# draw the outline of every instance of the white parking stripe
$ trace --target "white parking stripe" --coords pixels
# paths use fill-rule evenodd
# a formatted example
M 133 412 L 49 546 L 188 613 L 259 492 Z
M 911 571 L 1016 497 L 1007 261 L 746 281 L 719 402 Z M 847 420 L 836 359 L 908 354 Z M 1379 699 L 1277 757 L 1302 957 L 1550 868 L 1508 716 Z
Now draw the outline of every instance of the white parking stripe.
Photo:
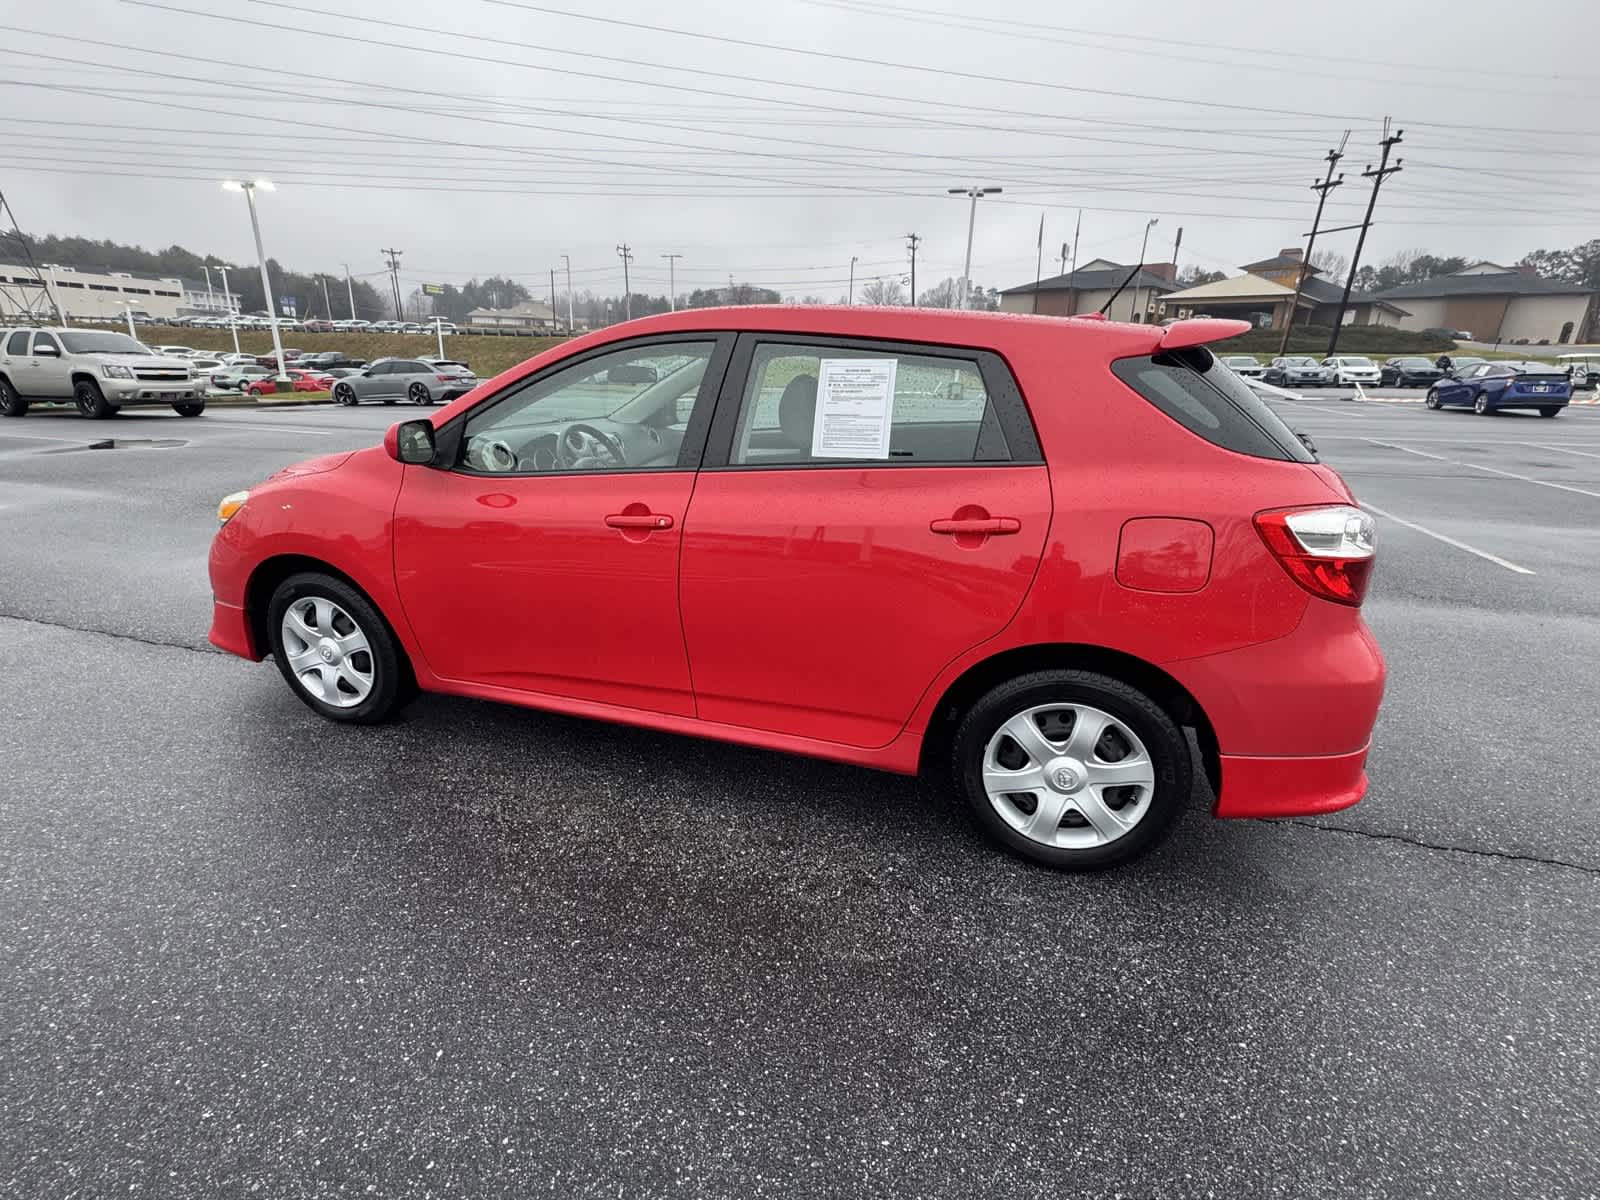
M 1363 501 L 1359 503 L 1362 508 L 1448 545 L 1479 557 L 1515 573 L 1531 576 L 1537 574 L 1533 570 L 1526 568 L 1461 541 L 1390 513 L 1369 503 Z
M 1445 457 L 1401 445 L 1372 438 L 1361 438 L 1368 443 L 1398 450 L 1421 457 L 1444 462 L 1553 489 L 1580 494 L 1600 499 L 1600 492 L 1565 484 L 1542 480 L 1496 468 Z
M 1517 443 L 1546 450 L 1592 458 L 1600 459 L 1600 453 L 1596 453 L 1540 443 L 1526 442 Z

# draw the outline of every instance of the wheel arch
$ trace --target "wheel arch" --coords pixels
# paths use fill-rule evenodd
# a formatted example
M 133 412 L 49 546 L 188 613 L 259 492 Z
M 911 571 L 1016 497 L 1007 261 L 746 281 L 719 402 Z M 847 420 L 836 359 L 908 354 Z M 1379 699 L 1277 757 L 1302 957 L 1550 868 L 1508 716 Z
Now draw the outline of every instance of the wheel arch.
M 98 389 L 100 387 L 99 380 L 91 371 L 81 368 L 71 370 L 70 377 L 70 382 L 75 386 L 81 382 L 93 382 Z
M 921 742 L 921 768 L 926 769 L 943 762 L 961 716 L 985 692 L 1011 678 L 1045 669 L 1087 670 L 1115 678 L 1145 693 L 1180 726 L 1193 727 L 1203 766 L 1214 793 L 1220 785 L 1220 754 L 1215 729 L 1202 707 L 1180 682 L 1161 668 L 1135 655 L 1101 646 L 1076 643 L 1049 643 L 1012 647 L 971 665 L 946 688 L 934 708 Z
M 357 591 L 376 611 L 396 645 L 407 671 L 415 677 L 410 648 L 379 600 L 358 579 L 325 560 L 299 553 L 283 553 L 264 559 L 252 570 L 245 587 L 244 606 L 252 642 L 263 657 L 270 653 L 272 643 L 268 619 L 268 610 L 273 593 L 284 580 L 296 574 L 311 572 L 329 575 Z

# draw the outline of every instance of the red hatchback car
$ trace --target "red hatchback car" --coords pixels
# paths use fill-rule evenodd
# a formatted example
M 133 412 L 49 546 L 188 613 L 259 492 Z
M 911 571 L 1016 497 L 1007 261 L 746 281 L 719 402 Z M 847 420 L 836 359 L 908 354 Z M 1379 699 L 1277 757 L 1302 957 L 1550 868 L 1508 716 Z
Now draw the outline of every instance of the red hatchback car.
M 685 311 L 606 328 L 539 355 L 426 417 L 394 426 L 381 447 L 311 459 L 224 501 L 210 559 L 216 646 L 256 661 L 271 653 L 292 691 L 330 720 L 375 723 L 420 690 L 492 699 L 907 772 L 944 768 L 988 834 L 1018 853 L 1061 868 L 1110 865 L 1149 848 L 1191 797 L 1191 729 L 1221 817 L 1272 817 L 1326 812 L 1356 803 L 1384 679 L 1384 662 L 1359 610 L 1373 560 L 1373 525 L 1341 480 L 1204 346 L 1247 329 L 1241 321 L 1189 320 L 1166 327 L 932 310 L 774 307 Z
M 317 372 L 290 368 L 285 374 L 292 381 L 291 392 L 320 392 L 329 391 L 335 382 L 333 378 Z M 276 389 L 276 383 L 273 377 L 251 380 L 245 387 L 246 394 L 259 396 L 273 393 Z

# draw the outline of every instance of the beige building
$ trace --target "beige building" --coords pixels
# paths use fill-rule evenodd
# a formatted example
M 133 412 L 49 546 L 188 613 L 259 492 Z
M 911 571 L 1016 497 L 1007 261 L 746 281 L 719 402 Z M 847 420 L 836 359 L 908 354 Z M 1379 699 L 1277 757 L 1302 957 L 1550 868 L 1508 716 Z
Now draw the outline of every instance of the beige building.
M 1320 270 L 1304 262 L 1301 249 L 1283 249 L 1276 256 L 1244 266 L 1245 274 L 1175 292 L 1163 298 L 1160 320 L 1199 316 L 1241 318 L 1263 328 L 1282 329 L 1291 305 L 1295 306 L 1295 327 L 1315 326 L 1331 327 L 1338 313 L 1344 283 L 1324 279 Z M 1406 315 L 1406 309 L 1382 298 L 1353 290 L 1341 319 L 1344 325 L 1399 325 Z
M 1176 265 L 1168 263 L 1148 264 L 1130 281 L 1129 276 L 1132 266 L 1097 258 L 1070 273 L 1015 287 L 1001 293 L 1000 309 L 1006 312 L 1069 316 L 1098 312 L 1116 294 L 1116 300 L 1107 314 L 1113 320 L 1140 322 L 1157 320 L 1159 300 L 1175 289 Z M 1117 295 L 1117 290 L 1126 280 L 1128 285 Z
M 125 272 L 92 272 L 61 265 L 40 265 L 37 275 L 23 264 L 0 263 L 0 319 L 12 322 L 53 318 L 49 297 L 51 293 L 68 320 L 121 320 L 131 308 L 135 316 L 144 315 L 157 318 L 178 316 L 185 305 L 183 280 L 176 278 L 157 277 Z
M 1481 261 L 1454 274 L 1400 286 L 1381 293 L 1382 297 L 1402 303 L 1408 312 L 1401 326 L 1410 329 L 1441 328 L 1470 333 L 1474 341 L 1489 343 L 1559 344 L 1587 340 L 1595 323 L 1597 300 L 1596 289 L 1542 278 L 1528 270 Z
M 549 305 L 535 301 L 526 301 L 506 309 L 475 309 L 468 313 L 467 322 L 470 327 L 481 329 L 498 329 L 541 332 L 554 331 L 558 328 L 558 322 Z

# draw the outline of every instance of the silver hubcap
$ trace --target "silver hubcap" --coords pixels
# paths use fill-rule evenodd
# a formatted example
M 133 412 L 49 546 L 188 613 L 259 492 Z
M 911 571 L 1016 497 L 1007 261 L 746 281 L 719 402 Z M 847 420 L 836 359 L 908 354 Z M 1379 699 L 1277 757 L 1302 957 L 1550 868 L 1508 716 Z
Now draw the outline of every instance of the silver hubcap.
M 280 625 L 285 658 L 299 685 L 314 698 L 336 707 L 352 707 L 364 701 L 374 687 L 374 662 L 370 644 L 364 632 L 342 607 L 325 597 L 309 596 L 295 599 L 286 610 Z
M 982 772 L 985 791 L 994 810 L 1012 829 L 1045 846 L 1083 850 L 1105 845 L 1129 833 L 1148 812 L 1155 785 L 1155 767 L 1144 745 L 1128 726 L 1104 711 L 1081 704 L 1050 704 L 1027 709 L 1003 723 L 985 747 Z

